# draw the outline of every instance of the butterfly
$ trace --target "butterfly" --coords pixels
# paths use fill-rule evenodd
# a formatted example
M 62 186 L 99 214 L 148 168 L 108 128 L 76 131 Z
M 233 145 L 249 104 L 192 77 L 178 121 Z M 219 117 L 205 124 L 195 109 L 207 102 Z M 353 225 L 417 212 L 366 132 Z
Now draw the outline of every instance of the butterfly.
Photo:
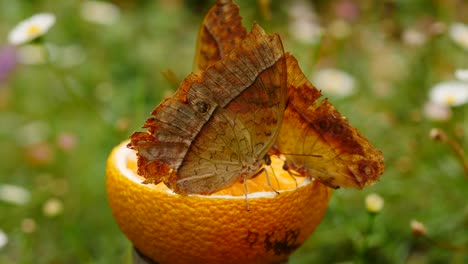
M 348 186 L 360 188 L 375 181 L 383 172 L 383 157 L 357 129 L 353 128 L 327 100 L 317 101 L 321 94 L 305 77 L 293 55 L 284 52 L 280 37 L 276 34 L 268 35 L 255 23 L 250 33 L 243 27 L 238 5 L 229 0 L 219 0 L 208 12 L 202 23 L 197 44 L 193 73 L 186 78 L 173 96 L 164 100 L 152 113 L 153 117 L 149 118 L 144 126 L 149 132 L 134 132 L 128 147 L 137 150 L 138 162 L 138 173 L 146 178 L 147 184 L 163 182 L 176 192 L 184 194 L 193 193 L 208 194 L 227 187 L 240 180 L 245 180 L 257 175 L 270 155 L 285 155 L 285 168 L 292 173 L 315 178 L 332 187 Z
M 286 106 L 280 131 L 272 148 L 269 152 L 270 155 L 283 155 L 286 159 L 284 168 L 296 175 L 312 177 L 333 188 L 344 187 L 352 187 L 360 189 L 369 184 L 375 182 L 384 171 L 384 159 L 382 153 L 373 147 L 371 143 L 355 128 L 351 126 L 346 118 L 326 99 L 318 101 L 322 94 L 305 76 L 300 68 L 297 59 L 291 54 L 286 52 L 287 76 L 287 85 L 288 93 Z M 199 35 L 195 63 L 195 70 L 200 71 L 221 58 L 236 46 L 245 36 L 245 29 L 242 24 L 238 6 L 230 0 L 223 1 L 219 0 L 210 10 L 204 20 Z
M 267 35 L 259 25 L 255 24 L 248 34 L 242 29 L 246 37 L 225 44 L 226 49 L 220 48 L 211 53 L 208 46 L 198 46 L 205 51 L 198 53 L 204 56 L 209 53 L 207 63 L 203 70 L 189 75 L 181 84 L 174 95 L 164 100 L 152 113 L 152 117 L 147 120 L 144 126 L 149 131 L 133 133 L 128 146 L 137 151 L 138 173 L 146 178 L 145 182 L 157 184 L 162 181 L 175 192 L 183 194 L 209 194 L 228 187 L 241 180 L 245 180 L 256 176 L 268 159 L 268 153 L 275 141 L 280 129 L 285 108 L 287 92 L 286 85 L 286 61 L 281 40 L 277 34 Z M 201 38 L 210 36 L 201 32 Z M 199 57 L 200 65 L 204 59 Z

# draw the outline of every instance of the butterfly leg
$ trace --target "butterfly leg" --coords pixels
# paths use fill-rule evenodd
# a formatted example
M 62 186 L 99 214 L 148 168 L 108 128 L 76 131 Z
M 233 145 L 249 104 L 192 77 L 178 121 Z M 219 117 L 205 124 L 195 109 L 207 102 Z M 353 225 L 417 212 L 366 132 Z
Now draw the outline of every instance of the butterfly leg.
M 267 170 L 264 168 L 262 168 L 254 174 L 251 178 L 254 178 L 263 173 L 265 173 L 266 177 L 267 183 L 271 190 L 278 194 L 279 194 L 279 191 L 276 190 L 271 183 L 270 177 Z M 277 178 L 275 174 L 274 175 L 278 185 L 279 187 L 279 183 Z
M 276 177 L 275 169 L 274 171 L 273 167 L 271 167 L 273 175 L 274 178 L 279 189 L 280 187 L 281 189 L 280 184 L 280 183 L 277 176 Z M 265 173 L 267 177 L 267 181 L 269 184 L 271 188 L 271 184 L 269 182 L 269 176 L 266 170 L 265 169 Z
M 271 183 L 270 177 L 267 170 L 265 168 L 261 169 L 263 170 L 266 176 L 268 186 L 277 194 L 279 194 L 279 191 L 276 190 Z M 277 183 L 279 187 L 279 183 L 277 178 L 273 170 L 271 171 L 273 171 L 273 175 L 275 178 L 277 182 Z
M 297 181 L 295 177 L 295 175 L 297 176 L 301 176 L 300 174 L 292 172 L 291 171 L 286 161 L 285 161 L 283 165 L 283 170 L 287 171 L 289 176 L 294 180 L 296 187 L 297 188 L 298 186 Z
M 242 176 L 243 180 L 244 190 L 244 194 L 247 210 L 250 211 L 250 205 L 248 201 L 248 198 L 247 193 L 248 195 L 247 179 L 245 176 L 245 175 Z
M 276 181 L 278 187 L 280 187 L 280 184 L 277 177 L 276 178 L 276 174 L 273 168 L 274 167 L 271 167 L 271 163 L 272 163 L 270 155 L 266 154 L 264 158 L 265 164 L 271 168 L 273 173 L 273 175 Z M 266 170 L 264 169 L 267 179 L 267 181 L 270 187 L 278 194 L 279 194 L 272 186 L 270 180 L 270 178 Z

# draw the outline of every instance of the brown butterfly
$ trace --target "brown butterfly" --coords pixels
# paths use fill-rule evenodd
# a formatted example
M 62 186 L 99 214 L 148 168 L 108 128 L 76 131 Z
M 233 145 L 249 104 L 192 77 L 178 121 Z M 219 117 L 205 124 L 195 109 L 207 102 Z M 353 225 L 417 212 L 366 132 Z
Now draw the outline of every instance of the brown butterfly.
M 197 61 L 203 66 L 203 70 L 197 70 L 198 74 L 192 73 L 182 83 L 174 95 L 164 100 L 152 113 L 153 117 L 149 118 L 144 126 L 149 132 L 135 132 L 131 137 L 129 147 L 137 151 L 138 159 L 138 173 L 146 178 L 146 182 L 156 183 L 163 182 L 176 192 L 184 194 L 192 193 L 209 194 L 230 186 L 241 179 L 245 180 L 258 174 L 267 157 L 268 152 L 276 140 L 282 122 L 287 96 L 286 79 L 286 61 L 280 37 L 276 34 L 268 35 L 256 23 L 248 35 L 242 27 L 245 37 L 224 43 L 222 47 L 211 50 L 211 45 L 199 46 Z M 209 44 L 211 35 L 201 30 L 200 37 Z M 219 36 L 228 37 L 228 32 L 222 33 L 224 29 L 216 29 Z M 240 29 L 237 24 L 232 30 Z M 230 18 L 223 18 L 228 24 Z M 205 20 L 209 25 L 209 17 Z
M 333 188 L 342 187 L 350 187 L 361 188 L 376 181 L 383 172 L 384 168 L 383 156 L 381 152 L 375 149 L 368 140 L 341 115 L 332 104 L 325 99 L 320 102 L 316 101 L 323 95 L 306 78 L 293 55 L 286 53 L 288 98 L 280 132 L 269 154 L 281 154 L 286 157 L 285 168 L 299 175 L 312 177 Z M 199 35 L 195 63 L 195 71 L 201 71 L 218 60 L 235 48 L 245 36 L 245 29 L 242 24 L 238 6 L 229 0 L 220 0 L 210 9 L 203 22 Z

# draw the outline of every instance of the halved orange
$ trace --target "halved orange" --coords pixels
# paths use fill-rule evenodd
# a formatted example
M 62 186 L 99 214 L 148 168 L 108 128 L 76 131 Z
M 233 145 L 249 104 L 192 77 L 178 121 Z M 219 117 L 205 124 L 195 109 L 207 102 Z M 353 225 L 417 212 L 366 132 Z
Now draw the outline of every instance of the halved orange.
M 319 182 L 300 177 L 295 180 L 281 168 L 283 161 L 272 156 L 273 165 L 267 168 L 272 187 L 280 193 L 278 195 L 268 184 L 264 174 L 248 181 L 248 202 L 251 207 L 248 211 L 244 194 L 244 185 L 240 183 L 212 195 L 183 195 L 175 194 L 163 184 L 141 184 L 144 179 L 136 174 L 136 153 L 126 147 L 128 142 L 124 142 L 114 148 L 108 159 L 107 168 L 107 193 L 110 206 L 120 228 L 127 237 L 140 252 L 159 263 L 278 263 L 283 261 L 308 238 L 320 222 L 326 210 L 332 190 Z

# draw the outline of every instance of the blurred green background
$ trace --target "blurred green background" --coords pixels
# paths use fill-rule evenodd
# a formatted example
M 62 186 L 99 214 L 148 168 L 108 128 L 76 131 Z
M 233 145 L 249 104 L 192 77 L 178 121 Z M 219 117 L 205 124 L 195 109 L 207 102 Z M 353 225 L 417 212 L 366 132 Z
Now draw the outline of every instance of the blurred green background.
M 0 58 L 0 116 L 0 200 L 0 234 L 5 242 L 0 248 L 0 263 L 128 263 L 130 244 L 117 227 L 107 203 L 105 189 L 105 162 L 111 149 L 141 127 L 153 108 L 176 89 L 161 74 L 170 69 L 180 81 L 191 71 L 198 28 L 205 13 L 214 1 L 177 0 L 143 1 L 113 1 L 110 9 L 95 17 L 83 1 L 0 1 Z M 462 149 L 467 149 L 468 126 L 466 121 L 467 105 L 450 108 L 451 117 L 436 121 L 424 111 L 431 88 L 438 82 L 455 79 L 454 70 L 468 68 L 468 47 L 456 42 L 450 30 L 454 23 L 468 23 L 468 4 L 463 0 L 435 1 L 412 0 L 360 1 L 346 0 L 320 1 L 258 1 L 238 0 L 246 28 L 256 20 L 269 32 L 280 32 L 285 48 L 297 57 L 306 75 L 311 76 L 323 68 L 334 68 L 347 72 L 356 84 L 352 94 L 344 96 L 324 92 L 334 105 L 385 154 L 386 172 L 375 185 L 361 190 L 339 190 L 335 192 L 323 222 L 311 237 L 290 259 L 290 263 L 468 263 L 468 181 L 463 166 L 451 145 L 433 140 L 428 136 L 433 127 L 439 128 Z M 50 12 L 56 15 L 56 22 L 41 40 L 47 51 L 31 47 L 13 47 L 8 44 L 8 34 L 21 20 L 40 12 Z M 372 231 L 368 233 L 370 217 L 363 202 L 369 193 L 379 193 L 386 205 L 375 217 Z M 422 221 L 428 231 L 426 236 L 413 236 L 410 220 Z

